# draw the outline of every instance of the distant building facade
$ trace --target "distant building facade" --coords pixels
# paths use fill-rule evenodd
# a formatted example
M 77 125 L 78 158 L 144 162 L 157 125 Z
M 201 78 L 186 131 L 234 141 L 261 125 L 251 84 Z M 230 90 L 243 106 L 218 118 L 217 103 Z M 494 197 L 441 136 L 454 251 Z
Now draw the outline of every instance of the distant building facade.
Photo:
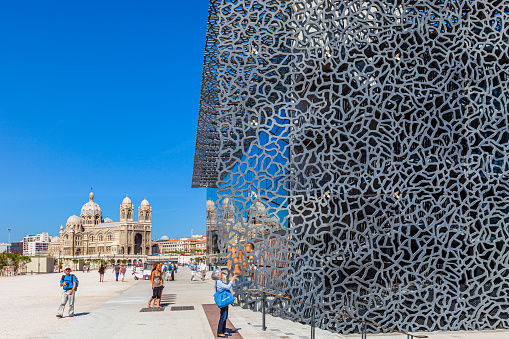
M 190 238 L 186 237 L 179 239 L 171 239 L 170 240 L 168 236 L 164 236 L 159 239 L 153 239 L 153 251 L 157 251 L 158 254 L 186 253 L 191 253 L 197 250 L 204 254 L 206 253 L 206 237 L 202 235 L 194 235 Z
M 47 242 L 39 242 L 35 241 L 37 242 L 30 242 L 28 245 L 28 250 L 26 254 L 24 250 L 24 255 L 31 256 L 48 256 L 49 243 Z
M 181 252 L 183 251 L 183 244 L 182 240 L 176 239 L 169 239 L 169 237 L 165 236 L 164 236 L 160 238 L 162 239 L 154 239 L 153 241 L 154 245 L 156 245 L 158 249 L 158 253 L 163 254 L 168 254 L 172 253 Z
M 103 220 L 101 208 L 94 200 L 94 195 L 92 191 L 89 195 L 89 201 L 82 207 L 80 216 L 73 215 L 67 219 L 65 230 L 61 225 L 59 243 L 61 255 L 68 256 L 110 256 L 121 255 L 126 256 L 131 255 L 140 256 L 151 255 L 152 251 L 152 215 L 152 210 L 148 202 L 145 198 L 138 208 L 138 221 L 134 221 L 135 210 L 131 201 L 126 195 L 120 206 L 120 221 L 114 221 L 108 217 Z
M 6 243 L 0 243 L 0 253 L 3 253 L 5 251 L 6 253 L 10 253 L 10 244 Z
M 23 255 L 23 241 L 19 241 L 21 242 L 17 242 L 11 243 L 10 252 L 18 255 Z
M 215 205 L 212 200 L 207 200 L 206 205 L 206 243 L 207 263 L 218 263 L 218 256 L 220 252 L 218 245 L 218 228 L 216 222 L 216 218 Z
M 49 244 L 48 251 L 48 255 L 51 256 L 55 258 L 59 257 L 60 253 L 60 238 L 57 236 L 55 236 L 51 238 L 51 242 Z
M 51 240 L 51 236 L 48 233 L 44 232 L 36 235 L 28 235 L 23 238 L 23 255 L 30 256 L 47 256 L 48 252 L 49 244 Z
M 197 239 L 195 243 L 196 250 L 201 252 L 202 253 L 206 253 L 206 239 Z

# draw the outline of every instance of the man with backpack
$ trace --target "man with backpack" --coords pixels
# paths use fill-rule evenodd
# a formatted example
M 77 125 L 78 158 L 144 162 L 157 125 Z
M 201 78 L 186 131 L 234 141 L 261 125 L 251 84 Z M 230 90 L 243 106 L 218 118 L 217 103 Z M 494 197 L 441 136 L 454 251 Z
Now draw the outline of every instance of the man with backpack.
M 78 285 L 78 280 L 74 274 L 71 274 L 71 268 L 67 265 L 64 270 L 65 274 L 61 276 L 60 285 L 63 289 L 60 307 L 59 306 L 57 317 L 62 319 L 65 306 L 69 299 L 69 317 L 74 317 L 74 309 L 75 293 L 77 289 Z

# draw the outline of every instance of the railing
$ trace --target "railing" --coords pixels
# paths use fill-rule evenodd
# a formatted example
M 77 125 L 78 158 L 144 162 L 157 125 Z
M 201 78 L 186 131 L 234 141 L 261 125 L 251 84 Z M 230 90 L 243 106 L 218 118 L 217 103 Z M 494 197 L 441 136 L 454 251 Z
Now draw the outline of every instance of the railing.
M 257 291 L 262 293 L 262 330 L 265 331 L 266 329 L 266 311 L 265 307 L 266 301 L 266 294 L 300 303 L 310 307 L 312 307 L 311 322 L 311 339 L 315 339 L 315 310 L 318 309 L 355 320 L 363 323 L 362 328 L 361 335 L 361 339 L 367 339 L 367 325 L 369 325 L 393 332 L 399 333 L 407 336 L 408 339 L 421 338 L 429 338 L 424 335 L 417 335 L 405 332 L 390 328 L 367 321 L 350 316 L 349 315 L 330 310 L 304 302 L 293 299 L 259 289 L 246 289 L 242 291 Z

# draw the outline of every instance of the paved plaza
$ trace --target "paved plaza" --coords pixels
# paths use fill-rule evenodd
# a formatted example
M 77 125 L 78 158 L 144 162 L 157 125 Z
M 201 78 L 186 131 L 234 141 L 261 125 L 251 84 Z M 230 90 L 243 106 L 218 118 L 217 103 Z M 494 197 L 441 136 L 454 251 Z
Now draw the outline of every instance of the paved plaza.
M 75 304 L 76 317 L 59 319 L 56 315 L 60 299 L 59 274 L 10 277 L 0 277 L 0 288 L 2 292 L 0 314 L 3 324 L 0 330 L 0 338 L 68 338 L 72 337 L 87 338 L 139 338 L 151 336 L 163 336 L 167 338 L 216 338 L 203 309 L 214 309 L 203 305 L 213 304 L 213 281 L 208 277 L 206 281 L 190 281 L 190 270 L 185 268 L 179 270 L 175 281 L 168 281 L 163 292 L 164 311 L 152 312 L 139 312 L 146 307 L 151 294 L 151 284 L 147 281 L 135 281 L 129 273 L 127 282 L 115 282 L 114 275 L 109 269 L 106 275 L 104 283 L 99 283 L 97 271 L 87 273 L 75 272 L 80 282 Z M 269 338 L 294 339 L 310 338 L 310 327 L 267 315 L 267 332 L 261 330 L 261 314 L 236 307 L 230 307 L 229 320 L 238 329 L 240 336 L 245 339 Z M 466 339 L 482 338 L 496 339 L 509 338 L 509 330 L 489 330 L 470 332 L 444 332 L 426 333 L 430 339 L 461 338 Z M 340 335 L 316 329 L 316 339 L 343 338 L 360 338 L 360 335 Z M 391 339 L 405 339 L 405 335 L 368 334 L 368 338 Z M 181 306 L 191 306 L 195 310 L 170 310 Z M 67 308 L 63 315 L 67 316 Z

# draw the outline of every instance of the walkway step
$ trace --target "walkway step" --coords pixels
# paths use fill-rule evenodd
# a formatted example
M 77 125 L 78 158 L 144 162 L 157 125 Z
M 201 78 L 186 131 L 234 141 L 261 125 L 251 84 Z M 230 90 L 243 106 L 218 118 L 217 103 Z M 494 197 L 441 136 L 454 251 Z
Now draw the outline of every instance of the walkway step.
M 216 336 L 220 314 L 220 310 L 216 304 L 202 304 L 205 313 L 210 326 L 216 338 L 221 338 Z M 227 319 L 226 328 L 227 326 L 227 332 L 229 332 L 233 335 L 228 337 L 231 339 L 244 339 L 230 321 L 231 320 Z

